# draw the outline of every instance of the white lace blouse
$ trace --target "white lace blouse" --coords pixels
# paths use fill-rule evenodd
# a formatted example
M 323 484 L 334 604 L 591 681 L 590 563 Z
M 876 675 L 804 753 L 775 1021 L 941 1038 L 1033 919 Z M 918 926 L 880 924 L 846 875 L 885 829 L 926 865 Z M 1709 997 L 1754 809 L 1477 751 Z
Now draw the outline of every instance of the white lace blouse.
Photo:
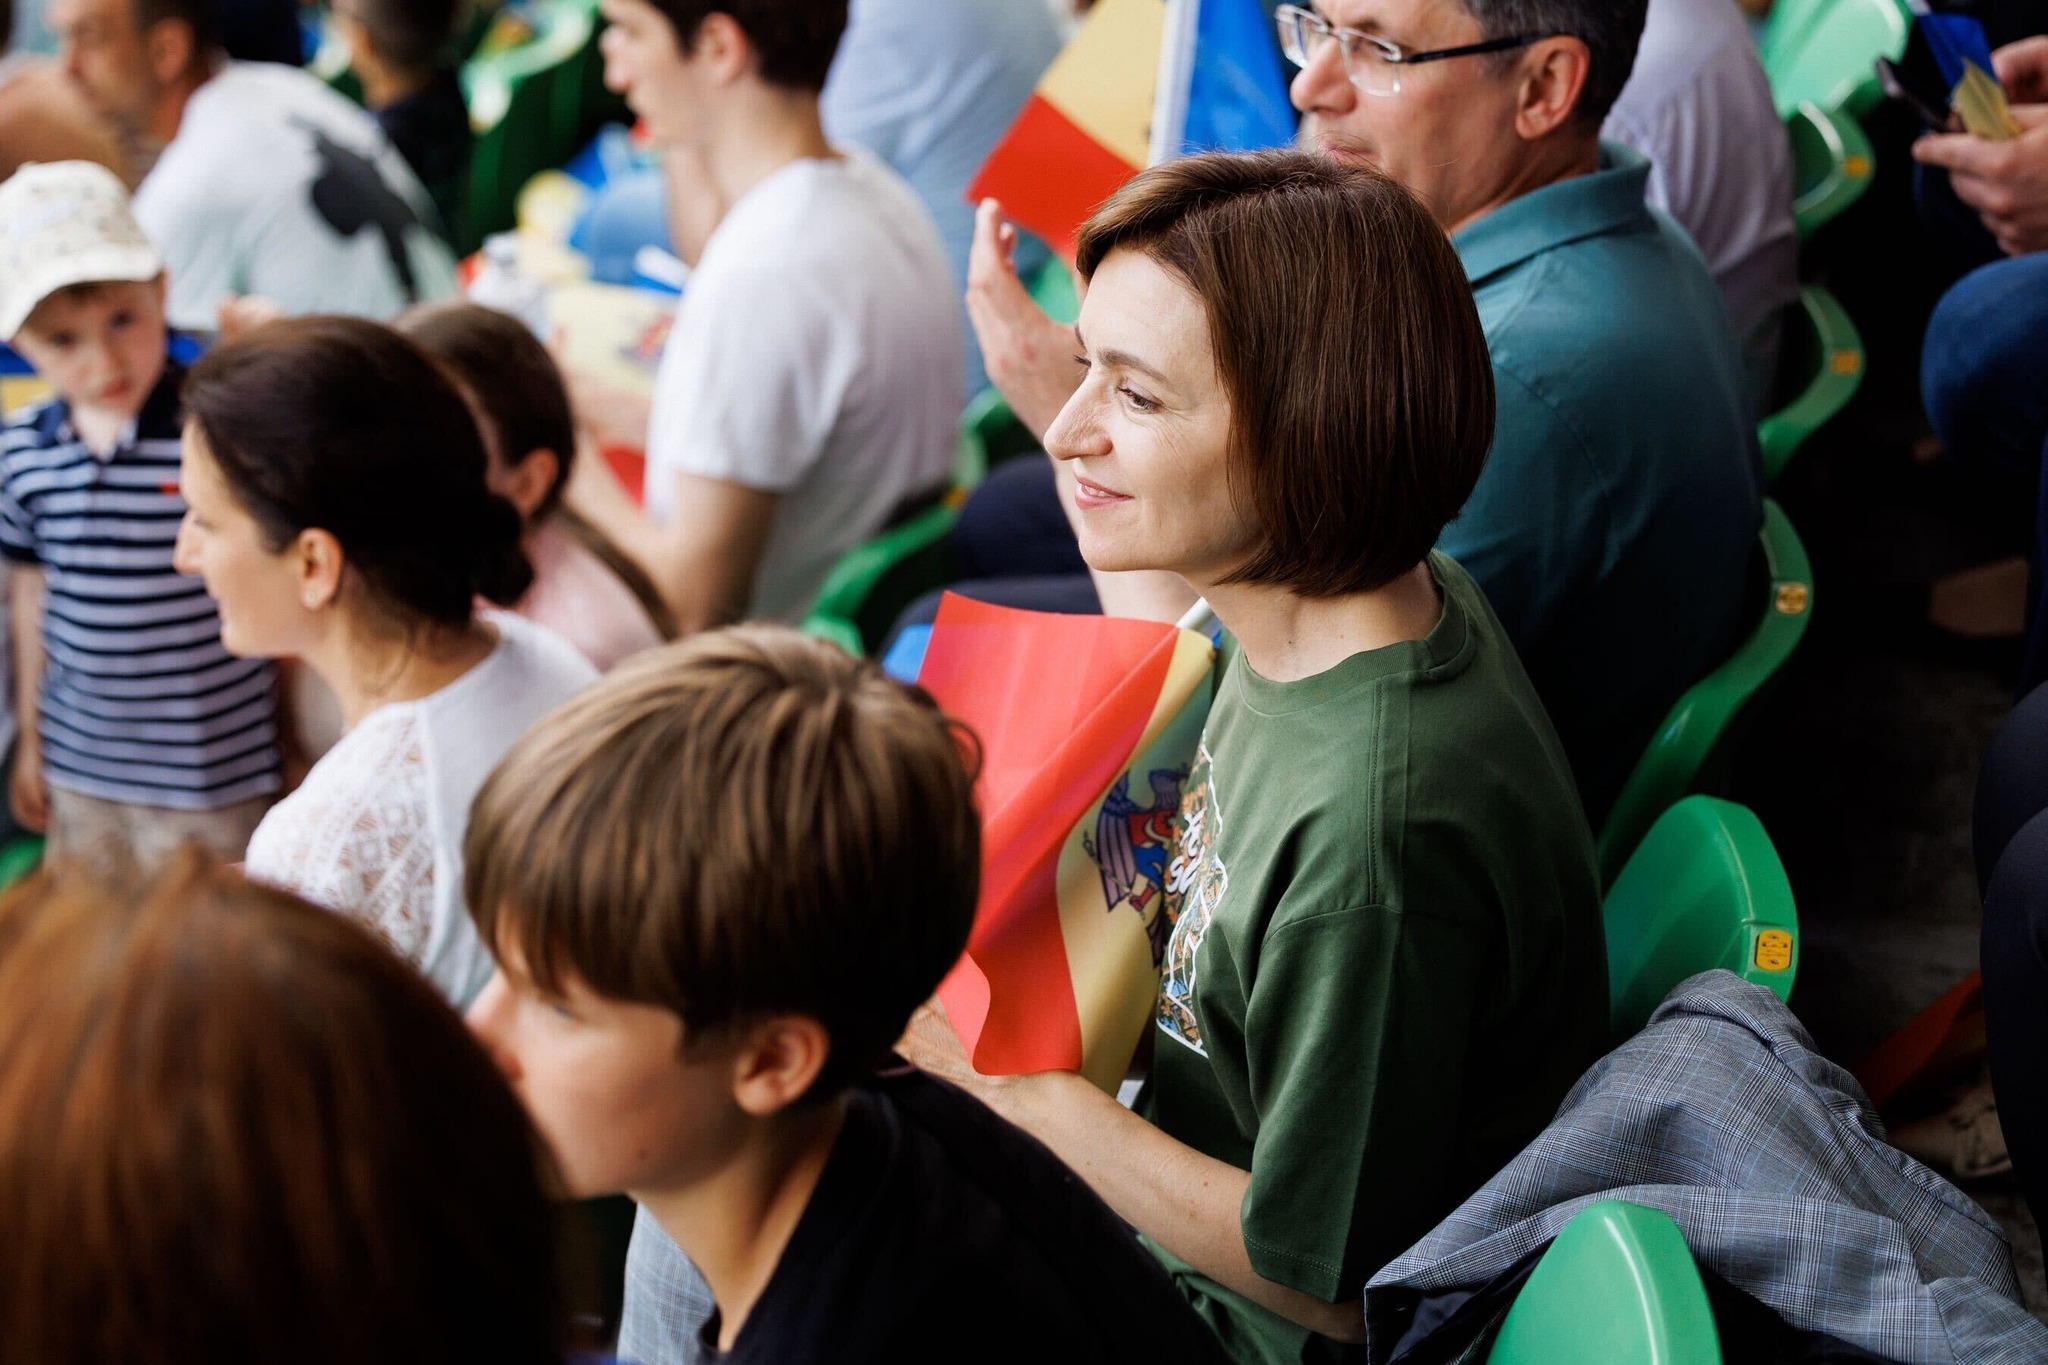
M 301 786 L 268 812 L 248 844 L 248 874 L 355 917 L 373 927 L 461 1008 L 481 989 L 491 972 L 490 956 L 478 940 L 462 902 L 462 848 L 470 805 L 486 777 L 513 743 L 541 716 L 598 675 L 586 659 L 559 636 L 510 613 L 490 612 L 483 616 L 499 633 L 499 643 L 485 659 L 453 682 L 422 699 L 385 705 L 368 714 L 316 763 Z

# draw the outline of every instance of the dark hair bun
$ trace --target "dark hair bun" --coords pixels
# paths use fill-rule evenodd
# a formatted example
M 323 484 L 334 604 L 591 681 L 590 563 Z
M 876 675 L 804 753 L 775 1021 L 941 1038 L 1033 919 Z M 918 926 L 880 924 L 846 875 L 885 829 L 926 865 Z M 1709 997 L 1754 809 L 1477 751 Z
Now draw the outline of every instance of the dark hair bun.
M 523 547 L 523 523 L 517 509 L 503 497 L 487 493 L 481 507 L 473 593 L 497 605 L 509 607 L 518 602 L 530 588 L 534 579 L 534 569 Z
M 309 526 L 330 532 L 381 607 L 404 618 L 452 626 L 470 621 L 477 596 L 509 606 L 529 588 L 534 573 L 522 550 L 518 511 L 487 489 L 485 452 L 473 414 L 451 380 L 417 345 L 387 327 L 350 317 L 306 317 L 277 322 L 215 349 L 195 366 L 185 382 L 184 403 L 235 496 L 279 548 Z

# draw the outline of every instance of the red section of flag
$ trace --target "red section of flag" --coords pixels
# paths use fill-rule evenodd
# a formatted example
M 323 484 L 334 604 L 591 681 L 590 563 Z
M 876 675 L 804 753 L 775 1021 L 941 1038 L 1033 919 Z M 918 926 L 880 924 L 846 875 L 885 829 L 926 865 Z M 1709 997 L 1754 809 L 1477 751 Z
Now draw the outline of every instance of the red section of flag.
M 643 451 L 625 446 L 608 445 L 601 448 L 600 453 L 634 502 L 645 505 L 644 487 L 646 473 L 646 459 Z
M 939 994 L 977 1069 L 989 1075 L 1080 1069 L 1082 1042 L 1071 971 L 1060 926 L 1057 879 L 1060 851 L 1077 822 L 1089 814 L 1128 763 L 1158 703 L 1179 634 L 1166 623 L 1015 611 L 947 595 L 938 614 L 918 681 L 951 713 L 971 726 L 985 747 L 978 794 L 983 814 L 983 884 L 967 954 L 942 986 Z
M 993 197 L 1002 202 L 1007 216 L 1039 236 L 1067 260 L 1072 260 L 1079 228 L 1093 212 L 1139 170 L 1101 145 L 1042 97 L 1034 94 L 967 190 L 970 203 Z

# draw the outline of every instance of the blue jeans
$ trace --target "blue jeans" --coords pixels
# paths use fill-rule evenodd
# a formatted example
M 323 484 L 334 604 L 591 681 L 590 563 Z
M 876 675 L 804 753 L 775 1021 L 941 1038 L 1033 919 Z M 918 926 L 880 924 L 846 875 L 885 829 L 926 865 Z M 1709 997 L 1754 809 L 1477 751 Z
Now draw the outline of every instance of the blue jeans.
M 2042 479 L 2044 446 L 2048 446 L 2048 252 L 1995 261 L 1964 276 L 1942 297 L 1929 321 L 1922 356 L 1922 386 L 1925 408 L 1945 450 L 1956 458 L 1978 460 L 2034 476 L 2040 491 L 2030 556 L 2032 571 L 2022 692 L 2048 679 L 2048 615 L 2042 600 L 2048 593 L 2048 479 Z
M 2018 1178 L 2036 1218 L 2048 1218 L 2048 1076 L 2040 1062 L 2048 1046 L 2048 688 L 2024 698 L 1989 745 L 1976 794 L 1973 835 L 1980 880 L 1984 892 L 1981 960 L 1989 1060 L 2000 1120 Z

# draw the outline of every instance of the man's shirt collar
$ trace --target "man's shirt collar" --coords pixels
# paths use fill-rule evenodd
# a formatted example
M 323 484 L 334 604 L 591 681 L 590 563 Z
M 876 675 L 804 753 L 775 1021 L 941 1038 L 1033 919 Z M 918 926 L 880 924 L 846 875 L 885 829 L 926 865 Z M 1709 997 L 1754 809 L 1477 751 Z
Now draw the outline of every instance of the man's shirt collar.
M 1643 197 L 1650 164 L 1639 153 L 1620 144 L 1602 141 L 1597 171 L 1550 184 L 1501 206 L 1454 234 L 1452 240 L 1473 286 L 1558 246 L 1622 229 L 1649 218 Z

